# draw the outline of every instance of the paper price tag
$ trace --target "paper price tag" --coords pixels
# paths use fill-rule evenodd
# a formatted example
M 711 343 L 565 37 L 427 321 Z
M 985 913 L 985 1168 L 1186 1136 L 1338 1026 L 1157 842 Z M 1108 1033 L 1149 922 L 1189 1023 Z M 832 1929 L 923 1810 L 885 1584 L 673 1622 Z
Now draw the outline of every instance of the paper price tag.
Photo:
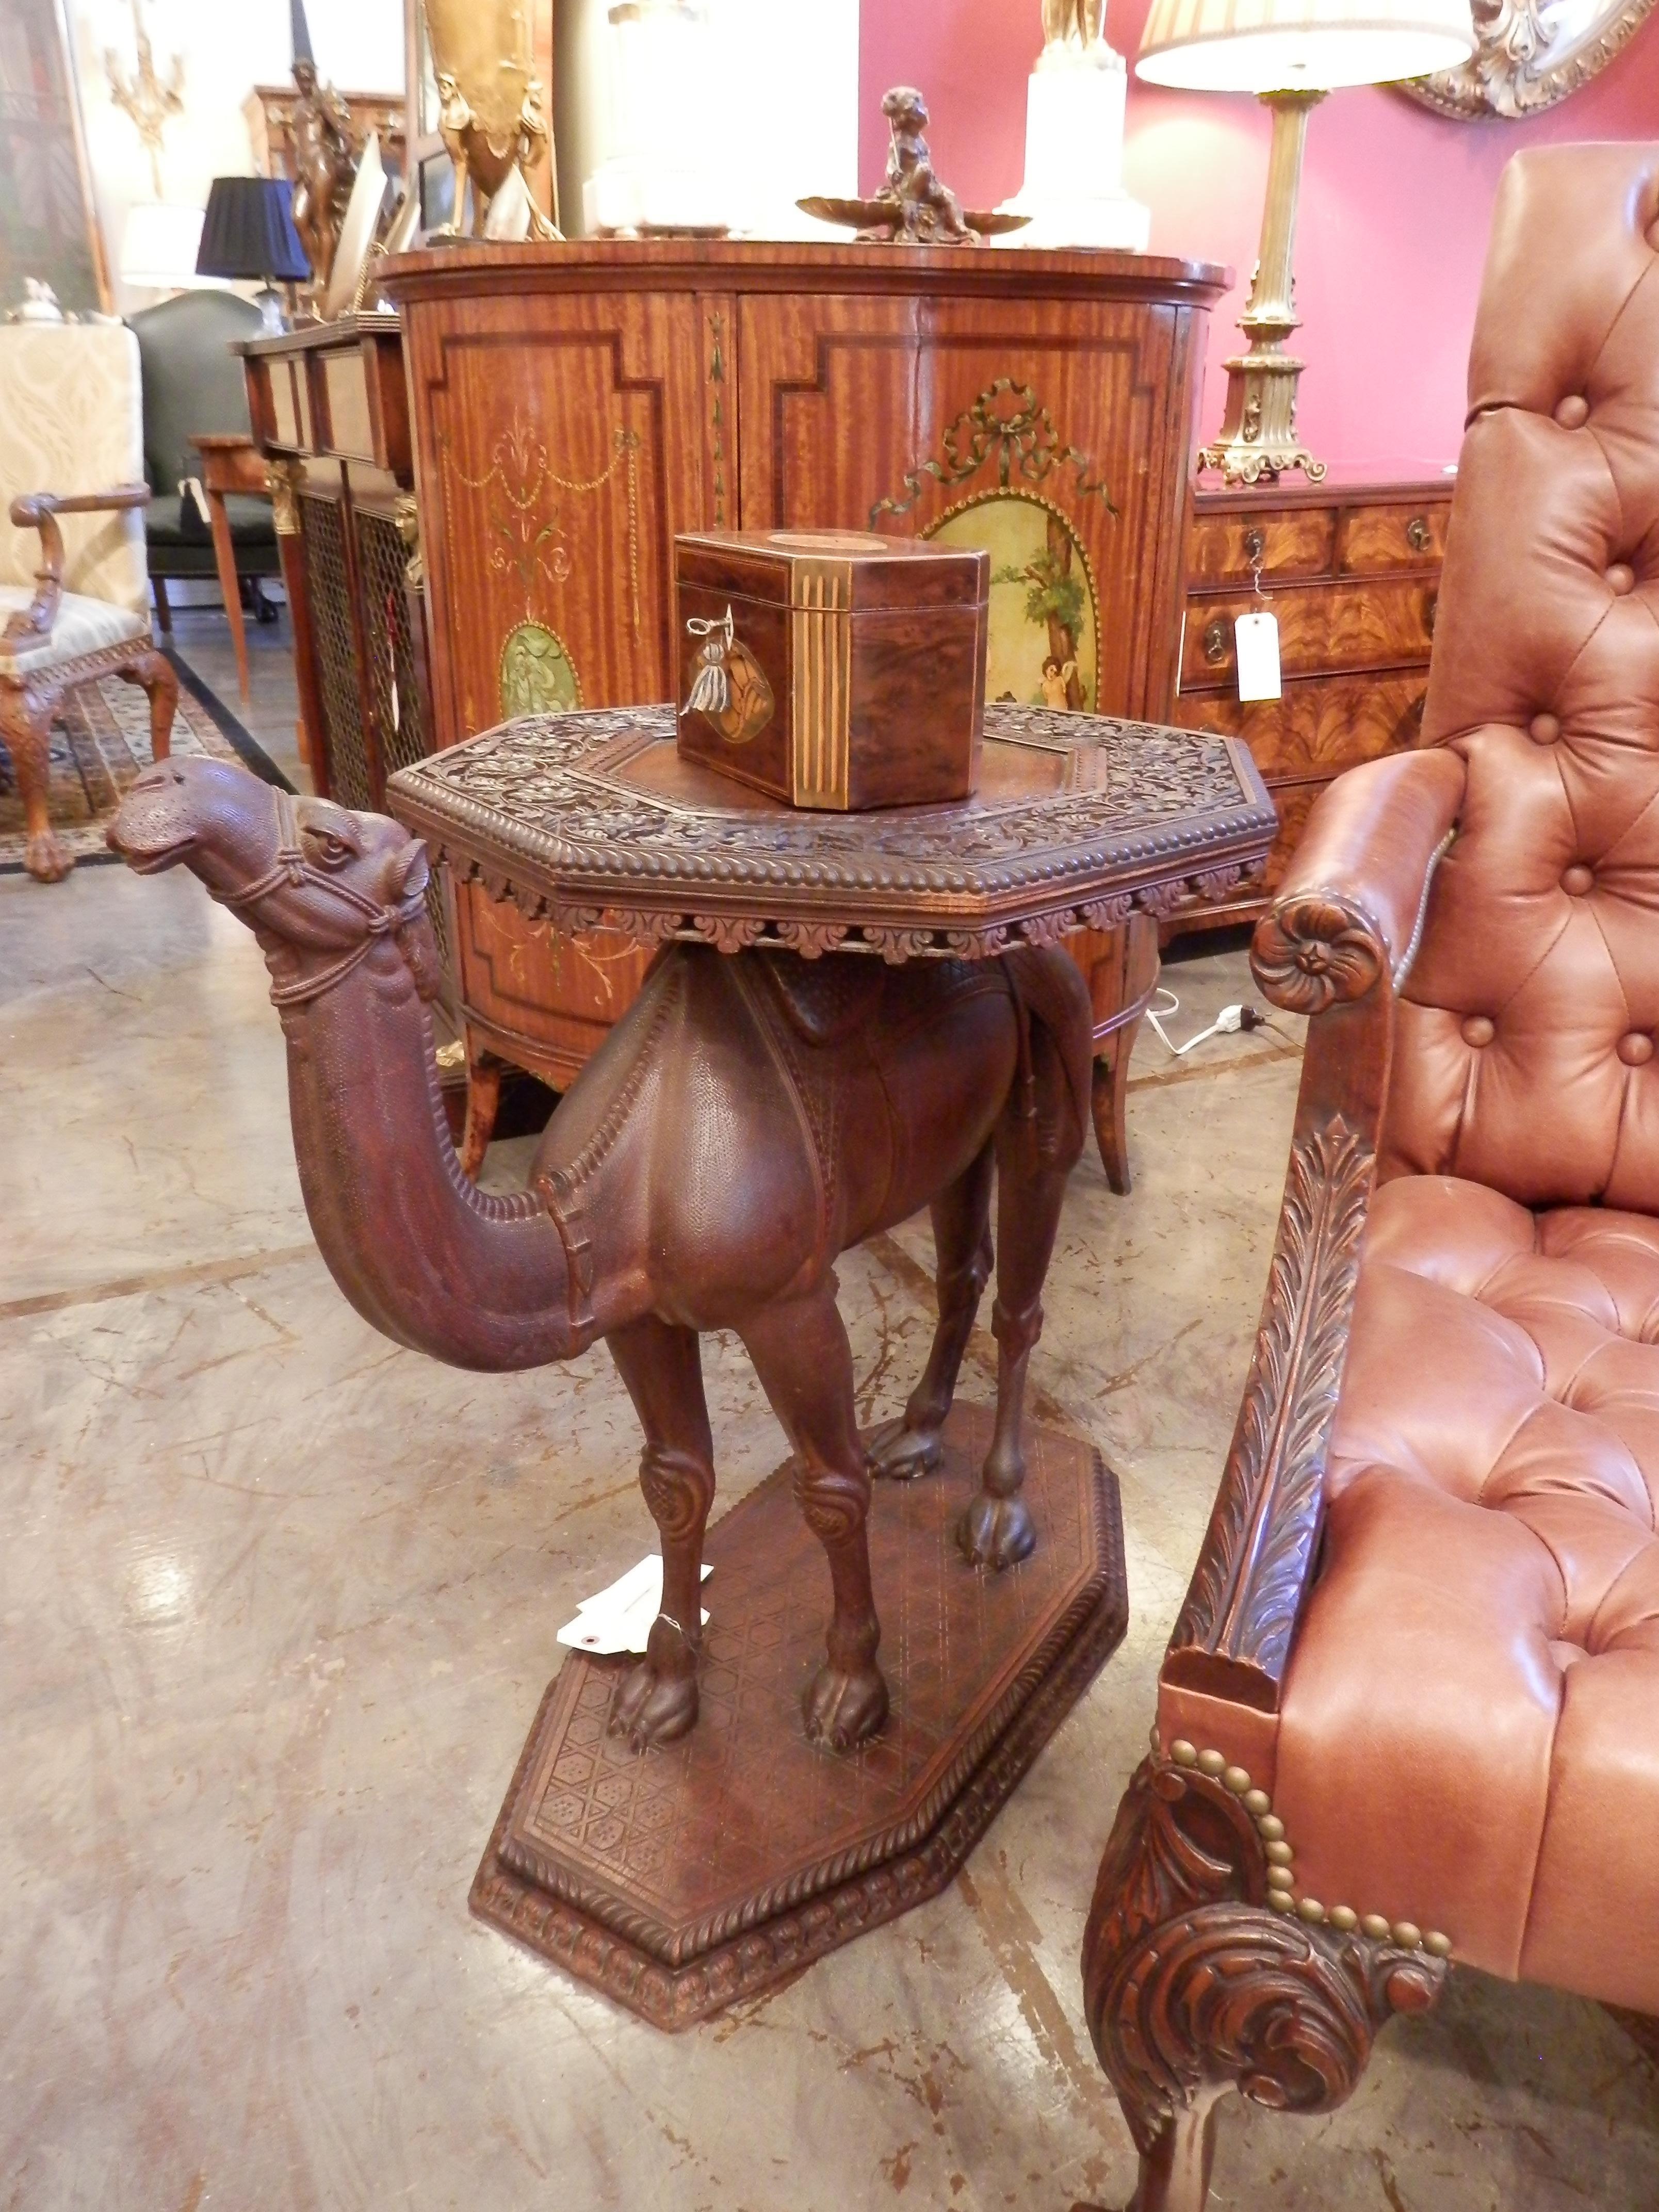
M 655 1554 L 647 1556 L 607 1589 L 579 1602 L 577 1616 L 557 1631 L 557 1640 L 568 1647 L 599 1655 L 646 1652 L 649 1632 L 660 1608 L 663 1577 L 661 1557 Z M 704 1562 L 700 1573 L 705 1580 L 713 1570 Z M 701 1609 L 705 1626 L 709 1617 L 707 1608 Z
M 1243 702 L 1279 699 L 1281 695 L 1279 629 L 1276 617 L 1272 612 L 1253 612 L 1239 616 L 1235 622 L 1235 642 L 1239 699 Z

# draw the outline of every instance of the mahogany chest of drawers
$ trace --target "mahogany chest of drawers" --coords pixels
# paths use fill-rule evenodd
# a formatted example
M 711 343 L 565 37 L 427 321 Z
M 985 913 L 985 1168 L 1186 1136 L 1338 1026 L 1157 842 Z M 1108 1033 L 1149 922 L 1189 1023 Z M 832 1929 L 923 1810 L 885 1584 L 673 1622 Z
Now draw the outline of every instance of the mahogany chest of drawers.
M 1317 793 L 1341 769 L 1414 743 L 1420 720 L 1454 479 L 1443 476 L 1421 482 L 1345 485 L 1284 483 L 1236 491 L 1195 490 L 1187 537 L 1185 598 L 1172 720 L 1183 726 L 1213 730 L 1245 738 L 1274 799 L 1281 826 L 1262 884 L 1244 896 L 1178 911 L 1167 932 L 1254 921 L 1280 878 Z M 1253 611 L 1272 611 L 1278 621 L 1283 696 L 1273 701 L 1240 702 L 1233 630 L 1237 617 Z

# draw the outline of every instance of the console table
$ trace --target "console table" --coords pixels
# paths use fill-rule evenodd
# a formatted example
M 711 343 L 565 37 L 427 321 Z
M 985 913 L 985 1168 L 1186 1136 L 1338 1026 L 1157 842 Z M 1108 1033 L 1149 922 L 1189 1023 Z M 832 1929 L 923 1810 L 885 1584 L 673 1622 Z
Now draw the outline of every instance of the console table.
M 408 576 L 413 524 L 412 466 L 400 331 L 395 315 L 358 315 L 233 345 L 244 362 L 253 438 L 267 471 L 290 608 L 306 759 L 318 792 L 356 809 L 382 809 L 387 775 L 429 751 L 437 741 L 426 702 L 425 605 Z
M 1206 313 L 1227 274 L 1206 264 L 1127 254 L 720 242 L 594 240 L 546 246 L 450 245 L 388 261 L 380 281 L 400 310 L 431 659 L 431 744 L 445 748 L 511 714 L 664 699 L 675 687 L 672 539 L 686 528 L 872 527 L 989 548 L 994 560 L 990 695 L 1024 703 L 1164 719 L 1169 706 L 1194 392 Z M 482 1158 L 503 1064 L 525 1067 L 563 1089 L 637 991 L 647 954 L 621 933 L 554 933 L 472 882 L 453 893 L 451 944 L 470 1059 L 468 1161 Z M 1097 1133 L 1115 1185 L 1127 1186 L 1121 1135 L 1123 1069 L 1157 951 L 1140 935 L 1096 931 L 1075 941 L 1097 1006 Z

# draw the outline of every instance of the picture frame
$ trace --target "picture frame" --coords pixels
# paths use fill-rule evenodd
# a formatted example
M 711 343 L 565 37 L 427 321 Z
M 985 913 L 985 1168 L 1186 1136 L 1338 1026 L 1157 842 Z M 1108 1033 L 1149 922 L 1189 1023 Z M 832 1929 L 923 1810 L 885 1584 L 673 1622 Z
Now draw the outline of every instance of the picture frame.
M 20 302 L 26 276 L 50 284 L 65 313 L 112 313 L 113 304 L 108 263 L 96 210 L 64 0 L 6 0 L 7 36 L 0 44 L 0 97 L 8 121 L 0 134 L 0 313 Z

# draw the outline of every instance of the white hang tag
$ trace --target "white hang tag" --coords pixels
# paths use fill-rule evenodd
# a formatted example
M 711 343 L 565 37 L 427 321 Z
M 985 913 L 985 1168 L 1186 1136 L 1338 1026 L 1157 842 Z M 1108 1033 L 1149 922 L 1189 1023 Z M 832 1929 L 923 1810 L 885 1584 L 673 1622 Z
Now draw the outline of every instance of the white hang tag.
M 662 1559 L 655 1554 L 648 1556 L 605 1590 L 579 1602 L 577 1615 L 557 1632 L 557 1640 L 567 1647 L 599 1655 L 646 1652 L 650 1629 L 660 1609 L 663 1578 Z M 705 1580 L 713 1569 L 705 1562 L 700 1569 Z M 709 1618 L 707 1608 L 701 1609 L 704 1626 Z
M 1239 616 L 1235 622 L 1235 644 L 1237 675 L 1237 693 L 1241 702 L 1274 700 L 1281 697 L 1279 629 L 1276 616 L 1270 612 L 1251 612 Z

